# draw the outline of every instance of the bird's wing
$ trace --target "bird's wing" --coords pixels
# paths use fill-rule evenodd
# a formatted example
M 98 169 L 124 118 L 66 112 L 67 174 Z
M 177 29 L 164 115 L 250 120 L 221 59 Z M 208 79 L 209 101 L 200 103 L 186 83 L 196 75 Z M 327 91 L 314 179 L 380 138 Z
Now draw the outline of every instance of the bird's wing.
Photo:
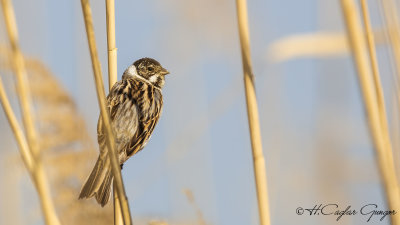
M 128 158 L 135 154 L 139 151 L 145 146 L 151 135 L 157 123 L 159 117 L 155 117 L 147 121 L 139 122 L 138 132 L 136 132 L 136 134 L 131 140 L 126 147 L 126 151 Z
M 110 114 L 110 118 L 113 124 L 113 129 L 117 136 L 116 140 L 121 142 L 118 150 L 121 164 L 144 147 L 151 135 L 157 123 L 161 113 L 162 103 L 162 97 L 158 100 L 154 99 L 156 89 L 139 80 L 122 80 L 114 85 L 107 98 L 108 109 Z M 99 117 L 97 133 L 98 131 L 98 141 L 101 153 L 106 157 L 106 143 L 102 120 Z M 132 120 L 134 124 L 129 132 L 124 135 L 117 130 L 125 125 L 120 123 L 128 122 Z M 137 107 L 131 107 L 132 111 L 126 111 L 122 110 L 127 99 L 131 99 L 132 104 Z M 145 108 L 145 106 L 154 105 L 154 109 Z M 128 138 L 126 141 L 122 137 L 120 140 L 119 135 Z M 151 98 L 145 98 L 142 96 L 151 96 Z M 123 132 L 127 131 L 125 128 Z
M 117 132 L 119 126 L 118 122 L 124 122 L 116 120 L 124 120 L 123 116 L 127 116 L 125 111 L 121 109 L 124 108 L 123 104 L 127 102 L 127 98 L 136 99 L 138 96 L 132 96 L 133 90 L 132 92 L 131 88 L 138 89 L 131 86 L 138 86 L 136 85 L 132 85 L 132 83 L 125 80 L 121 80 L 114 85 L 111 90 L 107 98 L 107 107 L 114 132 Z M 98 120 L 97 133 L 98 142 L 100 149 L 101 155 L 106 155 L 106 135 L 103 129 L 103 122 L 100 115 Z M 130 120 L 137 120 L 137 112 L 136 107 L 132 107 L 132 111 L 130 113 Z M 130 132 L 136 133 L 137 129 L 134 127 L 138 126 L 131 126 L 135 129 Z M 118 137 L 115 138 L 118 140 Z M 119 149 L 115 150 L 118 151 Z
M 138 130 L 127 145 L 125 150 L 128 158 L 135 154 L 143 148 L 147 143 L 160 117 L 163 102 L 162 101 L 161 93 L 159 93 L 160 98 L 157 100 L 155 96 L 158 91 L 154 87 L 147 86 L 146 89 L 145 94 L 152 97 L 148 98 L 138 98 L 138 105 L 143 105 L 145 104 L 139 101 L 146 100 L 149 107 L 148 109 L 141 109 L 138 126 Z M 150 107 L 153 106 L 154 108 Z

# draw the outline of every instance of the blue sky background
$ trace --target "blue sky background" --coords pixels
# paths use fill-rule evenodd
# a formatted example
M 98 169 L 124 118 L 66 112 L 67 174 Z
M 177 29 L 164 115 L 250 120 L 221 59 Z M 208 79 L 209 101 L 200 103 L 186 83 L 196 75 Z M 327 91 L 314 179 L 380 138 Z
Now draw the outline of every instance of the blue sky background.
M 172 223 L 196 219 L 195 213 L 182 191 L 190 188 L 208 224 L 231 225 L 258 224 L 258 216 L 242 77 L 242 69 L 234 1 L 216 0 L 124 1 L 116 1 L 116 37 L 118 52 L 118 73 L 120 78 L 124 69 L 137 59 L 143 57 L 155 58 L 170 71 L 163 93 L 165 106 L 162 117 L 147 147 L 124 166 L 123 175 L 133 217 L 148 217 L 164 219 Z M 279 63 L 271 62 L 267 56 L 268 47 L 274 41 L 290 35 L 323 31 L 344 31 L 339 1 L 293 0 L 269 1 L 254 0 L 248 2 L 252 56 L 260 115 L 263 143 L 268 179 L 272 224 L 338 224 L 333 217 L 295 215 L 296 207 L 312 207 L 316 204 L 337 203 L 344 209 L 349 205 L 358 208 L 367 203 L 377 203 L 381 208 L 385 207 L 372 147 L 369 138 L 357 79 L 350 54 L 324 58 L 298 58 Z M 95 139 L 97 119 L 99 114 L 81 9 L 80 1 L 60 1 L 42 0 L 30 1 L 14 0 L 14 5 L 18 22 L 21 48 L 27 55 L 37 57 L 46 63 L 75 100 L 86 121 L 91 136 Z M 98 49 L 104 77 L 106 81 L 107 61 L 104 1 L 91 1 Z M 392 105 L 390 69 L 385 60 L 386 48 L 379 49 L 387 104 Z M 365 216 L 344 217 L 339 224 L 365 224 Z M 371 12 L 375 27 L 380 25 L 380 19 L 376 11 Z M 382 223 L 376 219 L 369 224 L 389 224 L 386 218 Z M 7 128 L 4 115 L 0 113 L 3 129 Z

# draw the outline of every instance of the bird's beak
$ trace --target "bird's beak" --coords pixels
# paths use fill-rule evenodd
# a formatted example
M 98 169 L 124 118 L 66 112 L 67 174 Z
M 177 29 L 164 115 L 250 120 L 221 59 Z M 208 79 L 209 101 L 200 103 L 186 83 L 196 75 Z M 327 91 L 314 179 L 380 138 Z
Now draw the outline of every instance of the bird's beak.
M 162 67 L 161 74 L 165 76 L 165 75 L 169 74 L 169 71 L 164 68 L 163 69 Z

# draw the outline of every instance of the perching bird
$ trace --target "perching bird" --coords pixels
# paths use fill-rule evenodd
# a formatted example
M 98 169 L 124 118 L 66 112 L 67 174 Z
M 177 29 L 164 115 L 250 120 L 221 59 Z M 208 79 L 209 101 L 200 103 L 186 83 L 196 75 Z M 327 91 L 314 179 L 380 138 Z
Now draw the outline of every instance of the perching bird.
M 117 82 L 112 88 L 107 98 L 108 109 L 110 114 L 111 125 L 115 135 L 116 147 L 121 168 L 125 161 L 144 147 L 148 141 L 160 117 L 163 105 L 162 94 L 161 90 L 165 82 L 164 76 L 170 73 L 159 64 L 156 60 L 149 58 L 143 58 L 136 61 L 125 70 L 121 81 Z M 103 129 L 103 121 L 99 116 L 97 130 L 100 153 L 96 163 L 91 173 L 82 188 L 79 198 L 89 198 L 95 196 L 97 202 L 103 206 L 107 203 L 110 197 L 111 187 L 113 180 L 110 161 L 107 151 L 106 135 Z

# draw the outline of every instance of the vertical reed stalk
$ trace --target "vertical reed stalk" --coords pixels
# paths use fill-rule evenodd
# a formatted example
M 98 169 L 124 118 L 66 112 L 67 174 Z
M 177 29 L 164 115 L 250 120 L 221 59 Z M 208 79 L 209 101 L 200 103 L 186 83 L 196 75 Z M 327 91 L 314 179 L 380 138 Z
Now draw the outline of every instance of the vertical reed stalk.
M 350 44 L 352 48 L 354 59 L 358 73 L 361 90 L 364 99 L 371 135 L 375 148 L 378 165 L 384 187 L 389 209 L 396 210 L 400 208 L 400 196 L 398 184 L 396 177 L 394 163 L 389 139 L 388 135 L 388 131 L 383 130 L 388 128 L 382 124 L 382 116 L 380 113 L 378 102 L 378 97 L 376 91 L 376 85 L 373 78 L 367 56 L 366 42 L 359 19 L 356 6 L 353 0 L 341 0 L 342 8 L 346 24 Z M 393 225 L 400 225 L 400 215 L 396 214 L 391 217 Z
M 19 47 L 18 40 L 18 34 L 14 11 L 12 5 L 11 0 L 1 0 L 2 7 L 5 21 L 8 38 L 11 46 L 12 54 L 13 69 L 17 79 L 17 90 L 19 99 L 19 103 L 21 108 L 24 126 L 26 134 L 28 139 L 28 143 L 30 146 L 30 150 L 33 151 L 33 155 L 38 155 L 38 149 L 36 145 L 36 135 L 35 131 L 34 124 L 32 117 L 33 114 L 30 107 L 31 105 L 31 98 L 30 93 L 24 61 L 22 54 Z
M 122 215 L 124 220 L 124 224 L 128 225 L 132 224 L 131 219 L 128 202 L 126 196 L 122 178 L 120 168 L 116 154 L 116 148 L 113 131 L 110 124 L 110 120 L 109 113 L 107 109 L 105 92 L 102 78 L 100 62 L 98 58 L 92 19 L 91 11 L 89 3 L 89 0 L 81 0 L 81 2 L 84 18 L 87 36 L 92 63 L 96 87 L 97 95 L 104 127 L 104 131 L 106 132 L 108 152 L 110 159 L 112 168 L 112 172 L 114 176 L 114 181 L 117 192 L 120 202 L 120 206 L 122 210 Z
M 11 107 L 8 111 L 8 117 L 20 147 L 21 153 L 25 159 L 25 163 L 30 173 L 38 193 L 42 210 L 46 224 L 60 224 L 59 220 L 56 214 L 45 173 L 39 155 L 39 149 L 37 143 L 37 137 L 32 116 L 33 114 L 31 108 L 31 99 L 27 76 L 23 57 L 18 42 L 18 34 L 14 11 L 12 4 L 10 0 L 1 0 L 2 9 L 5 21 L 8 38 L 11 46 L 13 67 L 17 80 L 17 91 L 19 99 L 19 102 L 22 113 L 23 122 L 27 139 L 26 146 L 22 143 L 23 132 L 19 130 L 16 122 L 15 115 L 12 119 L 13 112 L 12 114 Z M 7 100 L 5 94 L 3 89 L 3 100 Z M 4 104 L 7 105 L 4 101 L 2 101 L 5 108 Z M 31 161 L 27 159 L 31 157 Z M 28 158 L 28 152 L 30 155 Z
M 27 142 L 24 135 L 24 131 L 22 130 L 12 109 L 4 88 L 4 86 L 1 77 L 0 78 L 0 101 L 2 105 L 3 109 L 11 127 L 16 139 L 21 152 L 22 158 L 25 164 L 29 171 L 33 171 L 35 162 L 34 163 L 34 158 L 30 150 Z
M 387 149 L 386 153 L 389 153 L 388 160 L 394 157 L 390 155 L 393 153 L 392 148 L 390 137 L 389 129 L 387 120 L 386 109 L 385 105 L 384 96 L 381 83 L 380 78 L 379 68 L 377 59 L 373 33 L 372 30 L 369 15 L 368 5 L 366 0 L 361 0 L 361 4 L 366 36 L 368 47 L 369 58 L 371 63 L 372 72 L 375 88 L 379 113 L 382 129 L 383 135 L 386 147 L 385 148 Z
M 396 12 L 395 3 L 391 0 L 385 0 L 381 1 L 377 2 L 382 5 L 382 7 L 386 25 L 387 25 L 387 30 L 390 42 L 392 46 L 393 53 L 395 61 L 396 70 L 397 78 L 400 79 L 400 35 L 398 25 L 399 25 L 398 18 Z
M 109 85 L 109 89 L 110 91 L 112 87 L 117 81 L 117 52 L 115 34 L 115 4 L 114 0 L 106 0 L 106 16 L 107 36 L 108 58 L 108 69 Z
M 0 77 L 0 101 L 18 144 L 23 161 L 30 175 L 37 190 L 40 200 L 42 211 L 46 224 L 51 225 L 59 225 L 60 223 L 56 215 L 54 207 L 51 199 L 50 192 L 48 188 L 48 183 L 43 169 L 42 164 L 37 162 L 29 147 L 28 143 L 20 126 L 12 109 L 8 99 L 5 92 L 4 86 Z
M 376 85 L 376 93 L 378 104 L 379 110 L 381 115 L 384 116 L 384 120 L 382 120 L 382 124 L 386 124 L 387 123 L 385 106 L 383 93 L 381 85 L 380 77 L 379 68 L 377 60 L 375 44 L 374 37 L 371 26 L 369 17 L 369 13 L 368 6 L 366 0 L 361 0 L 361 3 L 363 19 L 367 41 L 369 57 L 371 64 L 373 78 Z
M 246 0 L 236 0 L 238 19 L 239 33 L 243 66 L 244 80 L 249 125 L 251 140 L 256 187 L 260 222 L 261 225 L 270 225 L 270 218 L 268 201 L 267 182 L 265 163 L 262 148 L 261 136 L 260 131 L 258 109 L 254 84 L 254 76 L 252 70 L 250 55 L 249 34 L 248 26 L 247 5 Z
M 110 92 L 113 86 L 117 81 L 117 52 L 115 36 L 115 0 L 106 0 L 106 17 L 107 37 L 108 59 L 108 68 L 109 88 Z M 123 223 L 122 213 L 119 200 L 118 195 L 116 191 L 116 187 L 114 184 L 113 188 L 114 220 L 114 225 L 122 225 Z
M 122 211 L 120 205 L 121 204 L 116 190 L 116 185 L 114 182 L 113 187 L 113 196 L 114 200 L 113 204 L 114 208 L 114 225 L 122 225 L 124 224 L 123 220 Z

